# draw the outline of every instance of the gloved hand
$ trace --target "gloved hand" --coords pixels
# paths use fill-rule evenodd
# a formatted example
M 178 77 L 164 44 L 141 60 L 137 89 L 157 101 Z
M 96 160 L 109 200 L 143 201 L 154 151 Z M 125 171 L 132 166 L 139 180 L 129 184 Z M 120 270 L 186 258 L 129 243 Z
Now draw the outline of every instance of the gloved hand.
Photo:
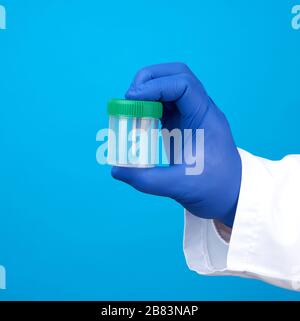
M 179 63 L 169 63 L 147 67 L 138 72 L 126 95 L 126 99 L 162 101 L 164 106 L 162 122 L 162 127 L 171 130 L 175 128 L 184 129 L 204 129 L 204 172 L 200 175 L 186 175 L 186 164 L 176 165 L 171 161 L 170 167 L 157 167 L 144 169 L 116 167 L 112 167 L 112 176 L 131 185 L 138 190 L 143 192 L 172 198 L 178 202 L 191 213 L 202 218 L 215 219 L 232 228 L 234 220 L 241 182 L 241 160 L 232 136 L 229 125 L 224 115 L 218 108 L 207 94 L 202 84 L 185 64 Z

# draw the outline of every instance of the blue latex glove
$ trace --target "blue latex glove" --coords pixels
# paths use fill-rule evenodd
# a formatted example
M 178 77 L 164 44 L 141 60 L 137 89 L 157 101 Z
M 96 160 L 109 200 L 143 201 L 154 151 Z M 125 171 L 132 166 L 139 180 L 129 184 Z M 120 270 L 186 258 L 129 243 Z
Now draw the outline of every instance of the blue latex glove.
M 164 112 L 162 120 L 162 127 L 170 130 L 174 128 L 185 129 L 194 129 L 203 128 L 205 132 L 205 139 L 204 148 L 205 152 L 204 165 L 204 172 L 200 175 L 190 176 L 185 173 L 186 164 L 178 165 L 172 164 L 168 167 L 158 167 L 145 169 L 116 167 L 112 167 L 112 176 L 131 185 L 138 190 L 143 192 L 172 198 L 178 202 L 191 213 L 202 218 L 216 219 L 232 228 L 234 220 L 241 182 L 241 160 L 232 136 L 229 125 L 224 115 L 207 94 L 202 84 L 185 64 L 179 63 L 169 63 L 147 67 L 138 72 L 126 95 L 126 99 L 162 101 L 164 105 Z

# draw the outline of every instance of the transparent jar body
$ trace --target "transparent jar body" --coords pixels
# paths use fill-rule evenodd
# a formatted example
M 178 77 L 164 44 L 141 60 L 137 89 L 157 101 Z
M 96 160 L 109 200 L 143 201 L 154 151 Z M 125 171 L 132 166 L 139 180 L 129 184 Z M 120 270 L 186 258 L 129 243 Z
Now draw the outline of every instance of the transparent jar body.
M 157 157 L 158 131 L 159 120 L 154 118 L 140 118 L 121 116 L 110 116 L 109 119 L 108 148 L 108 164 L 126 167 L 140 167 L 144 168 L 149 167 L 154 167 L 156 163 Z

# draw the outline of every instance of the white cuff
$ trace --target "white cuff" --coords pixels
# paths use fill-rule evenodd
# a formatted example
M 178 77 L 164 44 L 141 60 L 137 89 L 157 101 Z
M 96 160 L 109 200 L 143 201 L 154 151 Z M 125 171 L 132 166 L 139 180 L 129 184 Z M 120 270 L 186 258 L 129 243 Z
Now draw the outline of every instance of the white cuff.
M 217 275 L 234 275 L 257 278 L 272 284 L 295 290 L 300 290 L 300 258 L 299 254 L 300 240 L 300 197 L 299 193 L 300 187 L 300 156 L 295 155 L 289 156 L 280 161 L 272 161 L 257 157 L 239 149 L 243 167 L 240 194 L 233 228 L 230 236 L 230 230 L 223 228 L 212 220 L 201 219 L 185 211 L 184 251 L 187 263 L 190 269 L 200 274 Z
M 228 243 L 221 237 L 217 231 L 213 220 L 208 220 L 197 217 L 185 210 L 184 246 L 184 252 L 187 264 L 190 269 L 198 273 L 203 274 L 220 275 L 229 274 L 226 272 L 227 264 Z

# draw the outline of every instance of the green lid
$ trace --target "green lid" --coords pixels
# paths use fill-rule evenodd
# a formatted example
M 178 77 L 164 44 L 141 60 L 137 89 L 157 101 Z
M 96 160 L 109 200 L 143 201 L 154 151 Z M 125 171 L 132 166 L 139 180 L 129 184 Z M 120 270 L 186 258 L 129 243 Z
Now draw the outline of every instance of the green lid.
M 111 99 L 108 103 L 108 114 L 112 116 L 122 116 L 142 118 L 142 117 L 155 118 L 161 118 L 163 109 L 162 105 L 163 104 L 159 102 L 149 101 L 127 100 L 123 99 Z

